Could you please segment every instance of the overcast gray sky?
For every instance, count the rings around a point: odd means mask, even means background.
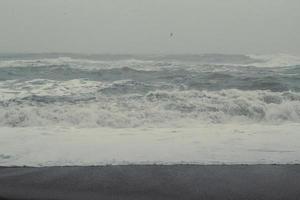
[[[0,52],[65,52],[98,53],[161,53],[165,54],[178,53],[259,53],[263,54],[280,53],[300,54],[300,0],[0,0]],[[174,36],[170,38],[170,32],[174,32]]]

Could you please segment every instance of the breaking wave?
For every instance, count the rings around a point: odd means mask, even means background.
[[[66,126],[89,127],[115,127],[113,128],[134,127],[181,126],[187,126],[198,123],[227,123],[231,122],[246,123],[273,123],[300,122],[300,93],[290,92],[250,91],[245,91],[233,89],[228,90],[214,91],[180,90],[161,90],[151,91],[144,94],[135,93],[123,95],[108,95],[106,89],[110,88],[115,86],[97,83],[77,82],[77,86],[69,88],[65,88],[66,83],[61,83],[59,87],[53,88],[53,83],[48,83],[48,87],[37,93],[31,92],[19,94],[10,94],[10,97],[1,98],[0,109],[0,126],[22,127],[33,126]]]
[[[261,62],[252,63],[253,66],[260,67],[284,67],[295,66],[299,66],[300,64],[300,57],[286,54],[275,54],[271,55],[249,55],[249,57],[255,60],[255,59],[260,61]]]
[[[110,127],[118,128],[129,127],[160,127],[189,126],[193,124],[226,123],[275,123],[300,122],[300,61],[298,57],[280,54],[271,56],[206,54],[202,55],[136,56],[126,55],[121,56],[105,55],[77,55],[71,54],[53,55],[34,55],[24,55],[0,56],[0,126],[20,127],[41,126]]]
[[[162,67],[171,67],[182,66],[182,64],[188,64],[192,66],[205,65],[218,65],[222,66],[226,65],[235,66],[269,67],[281,67],[296,66],[300,65],[300,57],[286,54],[260,55],[247,55],[213,54],[185,55],[110,55],[95,55],[73,54],[41,54],[1,55],[0,53],[0,68],[15,67],[34,67],[57,66],[68,66],[76,68],[90,69],[92,68],[103,69],[125,67],[129,67],[137,69],[150,70],[154,68],[159,69]]]

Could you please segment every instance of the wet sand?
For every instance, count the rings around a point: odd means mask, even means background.
[[[176,199],[215,200],[242,200],[247,199],[260,200],[296,200],[300,199],[300,165],[214,165],[207,166],[193,165],[173,165],[169,166],[155,165],[128,165],[126,166],[108,166],[86,167],[58,167],[24,168],[4,167],[0,168],[0,196],[4,199],[58,200],[62,199],[71,200],[117,199],[128,200],[172,200]]]

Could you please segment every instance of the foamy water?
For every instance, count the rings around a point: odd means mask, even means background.
[[[86,57],[82,58],[78,56],[49,58],[45,55],[33,59],[32,55],[24,58],[4,57],[0,62],[0,125],[13,127],[50,126],[110,127],[114,128],[131,127],[153,127],[162,126],[166,127],[190,125],[191,122],[204,123],[215,123],[246,122],[253,123],[262,122],[271,123],[300,122],[300,66],[297,65],[295,57],[281,55],[272,57],[232,55],[218,55],[142,57],[103,57],[90,59]]]
[[[7,54],[0,56],[0,137],[0,164],[7,165],[21,164],[44,165],[51,163],[65,164],[96,163],[113,163],[105,156],[105,160],[87,159],[87,154],[101,149],[104,143],[100,142],[101,138],[114,138],[114,133],[118,133],[117,141],[128,140],[123,135],[132,132],[143,135],[159,133],[147,143],[145,139],[139,142],[149,145],[149,149],[143,149],[143,144],[133,145],[136,150],[143,152],[139,158],[133,157],[125,153],[122,157],[111,154],[111,160],[116,159],[116,163],[127,162],[188,162],[213,163],[217,161],[231,163],[230,159],[220,159],[225,153],[228,158],[235,151],[230,149],[237,138],[245,139],[244,135],[246,127],[251,127],[250,134],[265,136],[275,144],[276,138],[268,137],[273,133],[274,137],[290,139],[297,137],[295,128],[300,124],[300,59],[295,56],[281,54],[275,55],[223,55],[219,54],[162,56],[102,55],[50,54]],[[178,133],[175,146],[183,146],[188,150],[188,145],[180,143],[178,139],[191,132],[201,139],[201,134],[211,134],[214,139],[209,142],[216,143],[216,153],[225,152],[214,158],[212,154],[205,153],[208,146],[191,143],[191,157],[187,159],[188,151],[180,152],[174,149],[170,154],[179,156],[162,158],[158,153],[148,159],[142,157],[150,153],[151,149],[164,144],[156,141],[166,137],[166,145],[162,150],[171,145],[169,131]],[[257,156],[250,159],[248,163],[263,162],[298,162],[295,156],[299,149],[298,142],[292,147],[288,147],[288,142],[260,151],[251,151],[251,149],[264,149],[258,139],[258,144],[251,143],[251,137],[245,148],[234,163],[247,162],[244,158],[256,152]],[[75,137],[75,132],[91,132],[97,143],[90,143],[93,147],[80,158],[73,155],[80,151],[80,147],[67,159],[68,155],[61,154],[53,149],[61,149],[52,139],[50,144],[42,140],[34,140],[44,135],[42,130],[48,131],[46,135],[61,138],[61,134],[67,133],[70,140]],[[233,139],[224,144],[215,138],[223,132],[216,131],[221,127],[228,127],[223,136]],[[30,142],[25,146],[20,145],[30,132],[33,134]],[[117,143],[110,140],[112,147],[103,147],[103,152],[117,148]],[[65,150],[76,147],[79,143],[67,143]],[[279,157],[266,158],[273,152],[282,152]],[[33,145],[44,145],[45,150],[36,150]],[[22,148],[12,148],[13,143]],[[34,160],[38,155],[45,158]],[[29,159],[25,153],[33,155]],[[201,157],[197,160],[197,151]],[[47,153],[50,157],[47,163]],[[83,134],[80,141],[84,140]],[[59,132],[55,131],[59,126]]]

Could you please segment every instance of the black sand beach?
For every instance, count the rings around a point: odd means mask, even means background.
[[[233,165],[215,166],[181,165],[166,166],[156,165],[148,165],[144,166],[119,166],[75,167],[53,167],[31,168],[8,168],[4,167],[0,168],[0,196],[4,199],[38,199],[53,200],[68,199],[72,200],[115,199],[160,200],[172,199],[219,200],[217,199],[228,200],[254,199],[257,200],[296,200],[300,199],[300,165]]]

